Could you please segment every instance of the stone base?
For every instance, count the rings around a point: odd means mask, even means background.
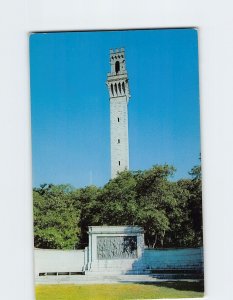
[[[36,284],[82,284],[80,285],[87,284],[105,284],[128,283],[152,283],[163,282],[168,280],[172,280],[177,281],[187,280],[186,278],[184,279],[172,277],[167,278],[163,279],[156,276],[146,275],[116,275],[104,274],[106,275],[89,273],[88,275],[83,275],[61,276],[44,276],[36,278]],[[195,282],[199,282],[199,279],[189,279],[189,281]]]
[[[142,257],[144,250],[144,229],[138,226],[88,226],[89,242],[88,249],[86,249],[85,260],[85,274],[93,273],[96,274],[112,274],[116,275],[131,274],[143,274],[146,268],[142,262]]]
[[[109,276],[126,275],[146,275],[151,273],[147,270],[131,270],[127,271],[119,270],[112,269],[112,271],[105,270],[91,271],[93,270],[89,271],[88,270],[83,273],[86,275],[94,275],[92,276],[98,275]]]
[[[136,259],[120,260],[116,259],[118,260],[101,260],[93,262],[89,264],[87,269],[84,274],[96,273],[94,274],[112,274],[117,275],[117,274],[121,275],[128,274],[147,274],[148,272],[145,265]]]

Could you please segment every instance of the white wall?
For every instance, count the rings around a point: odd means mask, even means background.
[[[137,263],[139,268],[148,269],[203,269],[203,248],[193,248],[191,249],[171,249],[165,250],[145,249],[143,256],[134,262],[131,261],[130,268],[132,268],[132,264],[136,267]],[[34,258],[35,262],[35,277],[39,276],[39,273],[56,272],[80,272],[84,271],[85,259],[85,250],[59,250],[39,249],[35,249],[35,254]],[[114,261],[108,261],[111,271],[114,271]]]
[[[145,266],[149,269],[203,269],[203,248],[191,248],[189,249],[173,249],[163,250],[145,249],[143,257],[143,262]]]
[[[59,250],[39,249],[35,249],[34,257],[35,267],[35,276],[39,276],[39,273],[56,272],[81,272],[83,271],[84,261],[84,250]]]

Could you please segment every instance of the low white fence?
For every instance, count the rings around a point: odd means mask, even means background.
[[[76,273],[83,272],[84,268],[85,250],[61,250],[39,249],[35,249],[34,255],[35,267],[35,275],[36,277],[43,274],[48,274],[71,273]]]
[[[136,263],[142,263],[147,270],[161,270],[176,269],[203,270],[203,248],[189,248],[187,249],[165,249],[161,250],[151,249],[145,249],[143,254]],[[35,276],[43,275],[72,274],[80,273],[85,271],[85,265],[87,262],[87,247],[86,250],[57,250],[39,249],[35,249],[35,255],[34,253],[35,263]]]
[[[203,270],[203,248],[187,248],[185,249],[164,249],[160,250],[152,249],[145,249],[143,256],[143,262],[145,266],[149,269],[178,269]]]

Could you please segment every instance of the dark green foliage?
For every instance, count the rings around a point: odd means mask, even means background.
[[[115,179],[111,180],[102,188],[91,186],[79,189],[74,189],[67,185],[54,186],[50,185],[43,185],[38,189],[34,189],[34,216],[35,246],[43,248],[54,248],[61,249],[84,248],[88,243],[88,226],[95,225],[138,225],[143,227],[145,231],[145,242],[148,247],[190,247],[202,245],[202,205],[201,182],[201,170],[199,166],[193,168],[190,173],[192,179],[183,179],[176,182],[169,179],[176,170],[171,166],[165,165],[161,166],[157,165],[148,170],[132,172],[128,171],[121,172]]]
[[[80,215],[79,228],[81,229],[80,236],[80,242],[78,246],[80,248],[84,248],[88,243],[88,226],[93,225],[93,226],[98,224],[100,217],[99,205],[98,204],[97,198],[99,195],[101,190],[98,187],[94,186],[87,186],[89,187],[81,188],[79,191],[79,200],[81,211],[80,210]]]
[[[57,186],[51,185],[42,185],[41,187],[33,190],[34,210],[34,245],[39,248],[56,249],[74,249],[78,242],[78,237],[79,229],[78,225],[80,210],[74,208],[74,204],[75,194],[71,187],[66,185],[61,185]]]
[[[114,180],[110,180],[103,188],[98,198],[99,205],[100,209],[101,219],[101,223],[105,225],[135,225],[135,214],[137,210],[136,194],[135,189],[136,185],[136,181],[134,177],[131,172],[125,171],[118,176]]]

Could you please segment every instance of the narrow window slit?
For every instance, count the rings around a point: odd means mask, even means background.
[[[114,86],[115,90],[116,95],[117,93],[117,86],[116,82]]]
[[[122,86],[123,91],[125,94],[125,83],[123,81]]]
[[[118,61],[116,61],[115,66],[115,71],[117,75],[120,70],[120,62]]]

